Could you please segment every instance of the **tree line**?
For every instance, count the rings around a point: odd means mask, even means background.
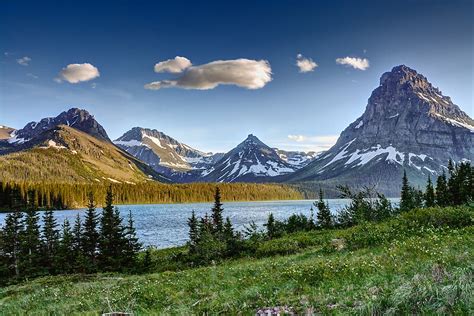
[[[398,214],[419,208],[439,206],[454,206],[474,203],[474,188],[473,183],[474,171],[469,162],[462,162],[455,165],[449,160],[448,167],[448,174],[443,172],[437,179],[435,187],[429,177],[424,192],[410,185],[405,171],[403,177],[400,202],[397,208],[383,194],[379,193],[372,187],[365,187],[360,190],[356,191],[347,186],[338,186],[339,196],[350,200],[347,206],[334,215],[324,197],[323,189],[319,190],[319,199],[313,203],[309,217],[303,214],[293,214],[288,219],[281,221],[275,219],[274,215],[270,213],[262,231],[253,221],[242,232],[235,232],[228,218],[223,226],[222,217],[222,205],[220,201],[219,191],[216,192],[215,203],[210,216],[206,215],[202,218],[196,218],[194,212],[188,221],[189,231],[189,259],[193,263],[201,264],[232,257],[236,257],[254,252],[261,242],[281,237],[287,234],[303,231],[323,229],[345,228],[368,222],[379,222],[390,218]]]
[[[58,209],[79,208],[87,205],[89,192],[99,201],[105,201],[108,185],[97,183],[76,183],[22,182],[23,183],[0,181],[0,209],[9,210],[17,210],[27,207],[27,205],[34,204],[43,209]],[[191,202],[212,202],[215,184],[207,183],[173,184],[165,184],[151,181],[144,183],[116,183],[112,184],[116,204],[180,203]],[[228,183],[219,184],[224,201],[284,200],[301,199],[301,194],[296,190],[284,185],[274,184]]]
[[[15,279],[21,279],[46,275],[74,273],[93,273],[103,271],[124,271],[133,270],[140,266],[137,255],[142,247],[136,236],[133,218],[131,213],[126,221],[120,217],[118,209],[113,205],[114,194],[109,186],[101,214],[97,213],[93,195],[89,194],[88,208],[83,221],[78,214],[73,225],[67,219],[59,226],[52,210],[45,211],[42,216],[42,225],[40,225],[40,215],[37,205],[33,204],[28,205],[25,211],[15,211],[8,214],[0,231],[0,282]]]

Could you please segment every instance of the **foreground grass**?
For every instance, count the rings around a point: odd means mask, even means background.
[[[121,275],[67,276],[47,277],[0,289],[0,314],[96,314],[113,310],[132,311],[136,314],[252,314],[264,307],[282,307],[300,313],[417,314],[468,314],[474,311],[473,289],[474,263],[474,226],[457,227],[451,222],[438,226],[426,225],[410,232],[405,225],[398,233],[392,229],[401,223],[394,221],[338,231],[316,232],[294,235],[270,242],[256,251],[262,256],[282,252],[296,252],[295,244],[300,246],[300,252],[291,255],[256,258],[246,258],[225,262],[219,265],[172,272],[163,272],[137,276]],[[345,239],[344,250],[337,251],[328,246],[328,240],[335,237]],[[436,222],[442,215],[435,213],[426,213]],[[411,220],[409,216],[403,219],[405,224]],[[464,219],[472,223],[473,217]]]

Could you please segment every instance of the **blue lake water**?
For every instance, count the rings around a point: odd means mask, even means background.
[[[184,204],[157,204],[135,205],[122,205],[118,206],[120,212],[123,218],[126,218],[130,209],[134,219],[138,237],[145,246],[154,246],[158,248],[164,248],[186,244],[188,231],[187,220],[191,215],[193,209],[197,216],[204,216],[206,212],[209,213],[213,203],[186,203]],[[276,219],[284,220],[293,214],[297,214],[301,213],[309,216],[311,207],[314,201],[309,200],[290,201],[235,202],[224,202],[224,217],[229,217],[236,229],[241,229],[252,221],[261,226],[265,223],[270,213],[273,213]],[[64,210],[55,212],[58,223],[62,224],[65,219],[68,219],[72,226],[78,213],[82,217],[86,214],[84,209],[78,210]],[[344,199],[327,199],[328,203],[333,213],[337,212],[345,206],[349,201]],[[6,214],[0,212],[0,224],[3,225]],[[102,210],[98,208],[98,213]]]

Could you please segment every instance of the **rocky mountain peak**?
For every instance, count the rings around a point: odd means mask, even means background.
[[[101,140],[110,141],[110,140],[105,130],[95,119],[89,112],[83,109],[76,108],[72,108],[61,113],[57,116],[44,118],[37,122],[33,121],[25,125],[25,127],[14,132],[13,137],[8,141],[11,143],[24,143],[37,137],[44,132],[60,125],[65,125],[81,131]]]

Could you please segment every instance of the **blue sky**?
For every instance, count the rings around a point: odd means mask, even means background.
[[[320,150],[330,145],[345,127],[363,113],[371,92],[378,84],[381,74],[400,64],[405,64],[419,71],[472,117],[474,116],[473,91],[473,1],[414,1],[215,1],[183,1],[176,4],[168,1],[2,1],[0,14],[0,123],[21,129],[27,122],[54,115],[71,107],[81,107],[90,111],[114,139],[134,126],[155,128],[192,146],[205,151],[227,151],[243,140],[251,132],[269,145],[285,149]],[[185,68],[182,73],[154,72],[154,65],[176,56],[186,57],[193,65],[196,72],[209,68],[208,63],[241,59],[249,60],[238,65],[222,64],[240,74],[241,66],[248,67],[249,76],[256,72],[257,83],[239,82],[253,78],[221,79],[238,81],[242,86],[222,84],[212,88],[191,76],[193,68]],[[64,68],[72,64],[91,64],[83,78],[90,80],[73,83]],[[336,63],[336,59],[345,57],[366,59],[370,65],[364,70]],[[303,72],[296,66],[298,53],[319,65],[311,71]],[[163,80],[174,80],[174,85],[188,84],[187,89],[177,87],[163,88]],[[144,89],[145,84],[161,81],[160,90]],[[260,71],[269,71],[271,67],[271,81]]]

